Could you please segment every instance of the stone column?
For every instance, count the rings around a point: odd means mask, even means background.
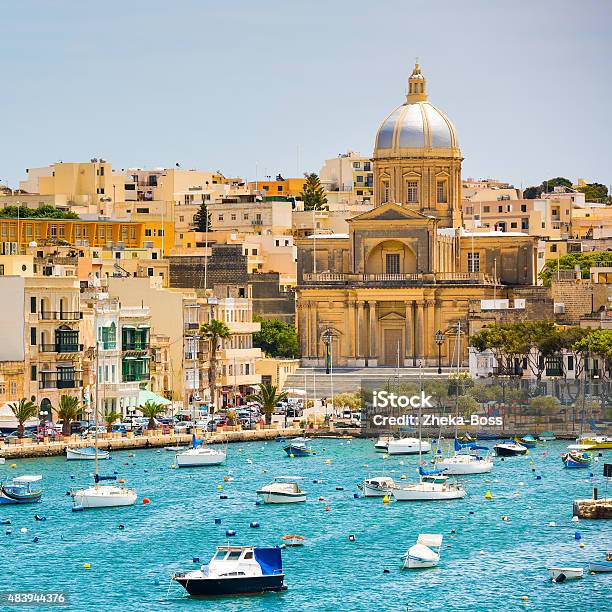
[[[417,301],[416,306],[416,314],[415,337],[415,349],[416,359],[422,359],[424,355],[424,335],[425,331],[424,326],[424,301]]]
[[[367,354],[365,340],[365,324],[364,301],[360,300],[355,302],[356,313],[355,322],[355,367],[365,367],[365,355]]]
[[[377,305],[376,301],[369,301],[369,348],[368,367],[377,367],[377,362]]]
[[[404,361],[404,366],[409,367],[413,364],[414,348],[413,341],[414,343],[413,322],[413,301],[405,301],[405,339],[404,346],[405,350]]]
[[[346,300],[344,311],[345,316],[344,335],[345,340],[344,349],[346,351],[346,355],[341,357],[346,357],[349,363],[353,362],[356,354],[355,349],[355,344],[356,340],[354,332],[355,328],[355,316],[356,312],[354,300]],[[340,353],[335,357],[340,358]]]

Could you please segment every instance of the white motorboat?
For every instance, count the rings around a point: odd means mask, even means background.
[[[306,502],[306,492],[299,487],[299,481],[304,480],[304,477],[280,476],[274,478],[273,482],[260,488],[256,493],[262,500],[265,504],[276,504]]]
[[[98,460],[105,460],[110,458],[110,452],[97,449],[94,445],[82,448],[66,448],[66,456],[67,460],[88,460],[95,461],[97,453]]]
[[[506,457],[524,455],[528,452],[528,448],[519,443],[515,441],[509,441],[507,442],[502,442],[495,445],[494,449],[497,456]]]
[[[223,463],[226,458],[226,451],[214,449],[204,445],[200,445],[195,448],[190,448],[176,454],[176,466],[181,467],[213,466]]]
[[[394,440],[394,435],[380,435],[374,446],[376,452],[387,452],[389,443]]]
[[[443,534],[419,534],[416,544],[410,547],[406,553],[402,556],[402,569],[417,569],[435,567],[438,563],[440,559],[440,551],[442,544]]]
[[[493,469],[493,457],[487,454],[483,456],[476,454],[472,454],[473,451],[484,450],[489,451],[489,447],[479,446],[473,442],[461,443],[455,438],[454,444],[455,454],[449,457],[445,457],[441,455],[437,456],[433,459],[434,464],[437,469],[443,469],[446,475],[464,475],[488,473]]]
[[[379,476],[381,477],[366,478],[362,483],[358,485],[365,497],[382,497],[386,495],[390,495],[395,485],[394,481],[391,477]]]
[[[255,594],[273,591],[282,591],[288,589],[284,584],[284,574],[282,569],[281,548],[277,547],[229,546],[217,547],[216,553],[207,565],[202,565],[201,569],[173,575],[173,579],[184,587],[191,596],[221,596]]]
[[[548,569],[551,575],[553,582],[561,583],[567,580],[578,579],[583,578],[584,573],[583,568],[579,567],[550,567]]]
[[[396,485],[391,492],[397,501],[430,501],[460,499],[466,496],[466,490],[458,483],[451,481],[439,471],[426,472],[421,466],[419,470],[420,477],[419,482],[408,484]]]
[[[94,484],[93,486],[71,492],[74,504],[73,510],[78,509],[83,509],[113,507],[129,506],[134,505],[137,499],[137,494],[135,490],[123,486]]]
[[[431,445],[429,442],[416,438],[409,437],[405,438],[396,439],[389,441],[387,451],[389,455],[407,455],[423,453],[428,453],[431,449]]]

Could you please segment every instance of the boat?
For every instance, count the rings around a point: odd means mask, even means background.
[[[117,475],[101,476],[99,472],[99,462],[102,457],[98,445],[98,422],[99,404],[98,379],[96,375],[95,386],[94,425],[94,443],[93,458],[95,467],[93,476],[94,482],[92,486],[81,488],[72,488],[69,493],[73,500],[73,512],[89,509],[99,508],[122,507],[134,505],[137,499],[137,493],[135,489],[125,487],[122,483],[118,484],[100,484],[105,481],[117,481]],[[95,372],[99,372],[99,350],[96,346],[95,357]],[[94,305],[94,329],[97,329],[97,311]]]
[[[394,440],[394,435],[380,435],[374,446],[376,452],[387,452],[389,443]]]
[[[562,453],[561,458],[565,467],[571,469],[588,468],[591,466],[592,458],[592,454],[581,450],[570,450],[566,453]]]
[[[503,437],[496,433],[478,432],[477,431],[476,438],[478,440],[495,440],[500,439]]]
[[[527,448],[533,448],[537,445],[537,440],[530,434],[529,434],[519,438],[515,439],[516,442],[523,446]]]
[[[300,547],[304,545],[305,541],[305,537],[300,535],[296,535],[290,534],[292,535],[287,535],[280,537],[283,542],[284,546],[291,547]]]
[[[165,451],[172,452],[176,453],[187,449],[188,447],[184,445],[175,445],[173,446],[165,446],[164,449]]]
[[[392,478],[384,476],[368,478],[363,480],[363,482],[358,485],[365,497],[382,497],[386,495],[390,495],[395,484],[394,480]]]
[[[4,483],[0,484],[0,504],[19,504],[40,502],[43,491],[42,487],[34,487],[33,484],[42,480],[42,475],[24,475],[12,479],[11,483],[6,484]]]
[[[177,467],[191,467],[212,466],[222,464],[226,459],[226,450],[218,450],[210,447],[203,443],[203,440],[197,440],[194,433],[192,436],[192,447],[182,450],[176,454],[175,460]]]
[[[472,451],[484,450],[489,452],[489,448],[485,446],[478,446],[475,442],[460,443],[458,439],[454,440],[455,455],[448,457],[444,457],[441,455],[436,456],[433,460],[436,469],[444,469],[445,475],[463,475],[489,473],[493,467],[493,457],[488,453],[483,456],[476,454],[472,454]],[[469,452],[460,452],[465,449]]]
[[[0,457],[0,465],[5,463],[6,459],[4,457]]]
[[[306,500],[306,492],[300,489],[298,482],[305,477],[280,476],[274,478],[273,482],[260,488],[256,493],[262,500],[265,504],[275,504],[305,502]]]
[[[612,572],[612,552],[607,552],[605,561],[591,561],[589,564],[589,571],[596,573],[608,573]]]
[[[388,444],[387,451],[389,455],[410,455],[430,452],[431,448],[431,444],[426,441],[420,441],[418,438],[408,437],[407,438],[403,438],[391,440]]]
[[[589,449],[587,450],[607,450],[612,449],[612,436],[607,436],[599,435],[595,436],[591,435],[587,435],[585,436],[581,436],[577,441],[578,444],[583,445]]]
[[[508,441],[499,443],[494,446],[494,450],[497,456],[506,457],[521,455],[525,455],[528,451],[527,447],[524,446],[515,441]]]
[[[463,443],[476,441],[476,439],[466,432],[466,433],[460,435],[456,435],[457,439],[461,442]]]
[[[295,438],[288,443],[284,448],[284,451],[289,455],[293,455],[294,457],[298,457],[309,456],[314,454],[308,440],[304,438]]]
[[[288,589],[284,584],[284,574],[282,568],[281,547],[225,546],[221,546],[216,549],[215,554],[209,562],[198,570],[173,575],[172,579],[181,585],[191,596],[219,596],[257,594],[268,592],[278,592]]]
[[[440,559],[440,551],[442,544],[443,534],[419,534],[416,544],[410,547],[406,553],[402,556],[402,569],[418,569],[434,567],[437,565]]]
[[[567,580],[575,579],[579,579],[583,577],[583,568],[579,567],[550,567],[548,569],[551,575],[553,582],[561,583]]]
[[[539,441],[544,442],[552,441],[556,440],[556,436],[555,436],[554,432],[546,431],[539,434],[538,439]]]
[[[97,455],[98,460],[103,460],[110,459],[110,452],[97,449],[94,445],[82,448],[66,448],[66,456],[67,460],[95,460]]]
[[[442,473],[444,470],[425,471],[422,466],[419,469],[420,480],[417,483],[397,485],[392,490],[393,497],[398,501],[432,501],[458,499],[462,499],[466,494],[466,490],[458,483],[450,481],[448,477]]]
[[[286,436],[284,436],[280,435],[275,438],[276,443],[277,442],[286,442],[287,440]]]

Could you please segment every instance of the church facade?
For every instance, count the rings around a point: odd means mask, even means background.
[[[387,116],[377,132],[373,157],[375,205],[373,209],[349,220],[349,234],[326,234],[306,237],[295,242],[298,248],[297,321],[303,365],[323,365],[326,353],[325,342],[330,342],[333,366],[362,367],[436,365],[438,357],[437,331],[447,333],[440,350],[444,363],[451,362],[451,352],[460,352],[462,362],[467,361],[467,343],[464,334],[459,351],[451,332],[461,321],[462,329],[469,333],[470,315],[484,300],[513,299],[513,289],[534,285],[536,278],[536,241],[527,235],[493,232],[469,235],[461,228],[461,155],[454,127],[445,115],[429,102],[426,91],[426,82],[417,63],[409,80],[406,101]]]

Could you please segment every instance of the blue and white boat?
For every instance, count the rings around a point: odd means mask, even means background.
[[[312,448],[309,443],[307,439],[303,438],[295,438],[288,443],[284,448],[286,453],[291,456],[298,457],[309,456],[314,454]]]
[[[589,571],[596,573],[612,573],[612,552],[608,552],[606,556],[606,560],[598,561],[591,561],[589,564]]]
[[[38,482],[43,479],[41,475],[23,475],[23,476],[12,479],[12,483],[6,484],[0,484],[0,504],[19,504],[40,502],[42,496],[43,490],[41,486],[33,486],[33,483]]]
[[[77,448],[66,448],[66,456],[67,460],[95,460],[97,455],[97,460],[103,460],[110,459],[110,452],[97,449],[95,446],[87,446],[89,447]]]
[[[588,468],[591,466],[592,458],[592,454],[588,452],[577,450],[570,450],[566,453],[562,453],[561,457],[564,464],[565,468],[572,469]]]

